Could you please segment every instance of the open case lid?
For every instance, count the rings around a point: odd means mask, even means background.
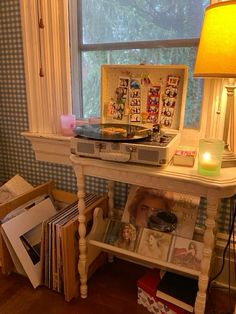
[[[186,65],[101,65],[101,119],[102,123],[129,124],[152,126],[154,124],[160,123],[161,127],[176,130],[178,131],[182,129],[183,125],[187,86],[188,68]]]

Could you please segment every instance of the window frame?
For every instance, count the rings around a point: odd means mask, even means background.
[[[83,101],[82,78],[82,53],[92,51],[105,51],[140,49],[164,48],[193,47],[197,47],[199,42],[199,38],[175,39],[148,41],[140,41],[109,43],[87,44],[83,44],[82,23],[82,0],[72,1],[71,4],[70,11],[73,16],[71,16],[71,20],[77,21],[72,25],[71,23],[71,33],[70,31],[71,39],[71,60],[73,60],[72,87],[72,103],[73,113],[78,117],[83,118]],[[199,132],[200,126],[201,117],[200,116],[199,127],[198,129],[185,128],[190,131],[195,133],[195,131]],[[73,40],[76,38],[76,41]]]
[[[55,37],[54,32],[48,32],[44,42],[45,54],[46,62],[50,63],[50,54],[52,41],[60,47],[66,48],[66,53],[60,55],[60,62],[61,72],[56,68],[51,68],[52,71],[56,69],[57,73],[62,73],[60,78],[64,85],[61,91],[58,87],[56,91],[54,85],[50,81],[45,90],[45,85],[39,84],[38,71],[35,65],[39,63],[38,48],[38,26],[35,20],[37,15],[36,5],[38,0],[20,0],[22,19],[23,43],[24,51],[28,108],[29,130],[22,134],[31,141],[37,160],[56,162],[68,164],[69,150],[69,139],[60,134],[59,118],[61,114],[70,114],[72,111],[72,102],[78,105],[81,96],[78,87],[81,83],[80,71],[81,61],[78,57],[79,55],[79,48],[94,49],[94,45],[79,46],[80,40],[78,36],[78,31],[77,0],[62,0],[60,3],[60,15],[58,9],[58,0],[48,1],[44,2],[44,14],[47,14],[48,21],[50,18],[54,21],[59,16],[64,26],[56,30],[60,35]],[[193,145],[197,146],[199,138],[205,136],[206,126],[207,124],[207,130],[211,130],[211,125],[214,125],[215,120],[213,107],[214,97],[211,97],[212,91],[212,87],[209,83],[205,81],[203,91],[202,105],[200,125],[200,130],[195,130],[185,129],[181,130],[181,145]],[[52,114],[54,123],[47,117],[48,107],[52,98],[52,92],[62,99],[58,94],[63,93],[67,95],[67,99],[60,104],[56,102],[55,106],[51,106]],[[64,142],[68,156],[65,158],[65,151],[61,145],[60,153],[56,148],[59,140],[62,145]],[[163,41],[150,42],[150,47],[161,45]],[[142,48],[144,43],[137,42],[132,44],[132,47],[138,47]],[[107,44],[98,44],[96,49],[107,49]],[[177,41],[170,40],[168,44],[174,47]],[[46,146],[42,149],[42,147],[48,140],[50,141],[50,145]],[[129,43],[124,43],[122,47],[131,47]],[[183,40],[182,44],[187,45],[188,40]],[[117,44],[111,44],[110,47],[117,48]],[[198,41],[194,38],[196,46]],[[57,7],[53,7],[52,1]]]

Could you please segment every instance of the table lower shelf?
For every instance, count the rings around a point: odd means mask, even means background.
[[[180,273],[190,277],[194,277],[198,278],[200,274],[200,270],[193,269],[188,267],[163,260],[156,258],[144,255],[137,252],[119,247],[103,242],[104,236],[106,232],[109,220],[109,219],[103,217],[103,212],[101,208],[96,208],[94,212],[93,226],[90,233],[87,237],[88,245],[88,255],[94,255],[98,251],[103,251],[115,256],[128,260],[150,267],[158,267],[162,269]]]
[[[101,249],[101,250],[111,254],[115,256],[141,264],[146,266],[159,267],[159,268],[184,274],[184,275],[192,277],[196,277],[198,278],[200,274],[200,271],[195,270],[184,267],[171,263],[165,261],[161,261],[157,259],[141,255],[135,252],[133,252],[110,245],[99,241],[93,240],[89,240],[89,244],[96,247]]]

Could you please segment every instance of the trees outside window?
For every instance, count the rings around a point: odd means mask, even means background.
[[[152,64],[187,64],[189,69],[188,89],[184,124],[186,128],[199,129],[202,88],[202,81],[198,79],[193,79],[192,74],[204,11],[209,2],[208,0],[166,0],[79,0],[78,4],[79,58],[81,75],[80,109],[78,103],[74,103],[74,112],[85,117],[100,116],[100,64],[137,64],[141,63]]]

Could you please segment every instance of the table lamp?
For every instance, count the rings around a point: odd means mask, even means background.
[[[236,78],[236,26],[235,22],[236,16],[236,1],[226,1],[213,4],[207,7],[205,13],[200,39],[193,77],[213,78],[227,78],[231,79]],[[229,167],[236,166],[236,156],[231,150],[232,147],[228,144],[229,128],[230,122],[233,129],[234,125],[234,92],[235,86],[228,85],[230,86],[225,86],[227,91],[227,100],[225,117],[223,135],[223,140],[225,144],[222,163],[222,167]],[[231,135],[233,138],[234,129]]]

